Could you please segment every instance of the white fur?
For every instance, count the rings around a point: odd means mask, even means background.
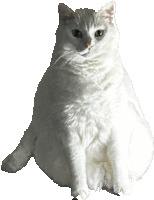
[[[103,185],[110,189],[113,188],[115,193],[123,192],[126,196],[132,192],[131,179],[139,180],[149,167],[152,160],[154,147],[152,134],[142,112],[138,101],[135,94],[130,80],[122,64],[118,51],[118,47],[119,33],[113,18],[111,18],[106,10],[116,10],[111,8],[114,4],[110,3],[94,14],[95,21],[89,21],[90,27],[86,23],[89,19],[85,14],[90,11],[85,10],[77,12],[78,16],[74,21],[69,23],[60,21],[60,25],[57,31],[57,40],[52,59],[51,65],[42,79],[35,98],[34,112],[32,124],[38,135],[35,147],[35,158],[37,163],[43,171],[49,175],[54,181],[60,185],[66,185],[71,187],[74,198],[79,195],[85,200],[89,195],[89,189],[94,190],[100,189]],[[84,33],[88,30],[87,39],[90,35],[92,48],[91,49],[85,48],[86,42],[80,38],[73,37],[71,33],[72,29],[82,29]],[[74,14],[72,10],[62,4],[61,7],[61,20]],[[104,32],[103,38],[99,39],[95,38],[95,31],[103,28]],[[78,47],[81,51],[76,51]],[[68,15],[63,17],[66,13]]]

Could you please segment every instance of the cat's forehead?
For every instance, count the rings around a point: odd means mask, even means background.
[[[96,17],[96,12],[92,9],[85,8],[83,9],[79,8],[81,9],[76,9],[75,12],[76,15],[75,18],[76,23],[82,28],[88,30],[92,29],[91,28],[91,27],[95,28],[100,26],[104,26],[103,20],[100,19]]]

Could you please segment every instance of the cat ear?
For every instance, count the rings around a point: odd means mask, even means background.
[[[66,23],[68,20],[76,18],[74,16],[74,11],[73,10],[63,3],[59,3],[58,7],[59,17],[60,22]]]
[[[113,1],[109,2],[99,10],[96,14],[100,19],[100,17],[104,18],[105,22],[108,24],[112,23],[114,19],[115,13],[115,3],[116,2]]]

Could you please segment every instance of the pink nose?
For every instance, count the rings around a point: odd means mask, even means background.
[[[92,47],[91,44],[92,43],[87,43],[88,50],[89,49]]]

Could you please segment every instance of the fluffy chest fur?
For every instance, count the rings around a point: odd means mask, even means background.
[[[82,86],[83,89],[80,95],[69,104],[65,105],[66,123],[71,137],[76,137],[83,143],[85,148],[95,143],[100,143],[106,145],[110,135],[111,120],[123,109],[124,100],[124,93],[123,86],[121,82],[122,76],[122,72],[118,65],[113,68],[111,60],[106,63],[103,69],[103,63],[99,64],[99,66],[89,66],[89,69],[81,75],[78,80]],[[95,70],[100,67],[101,70],[91,76],[91,69]],[[118,67],[119,67],[119,70],[113,70]],[[119,81],[117,83],[117,76]]]

